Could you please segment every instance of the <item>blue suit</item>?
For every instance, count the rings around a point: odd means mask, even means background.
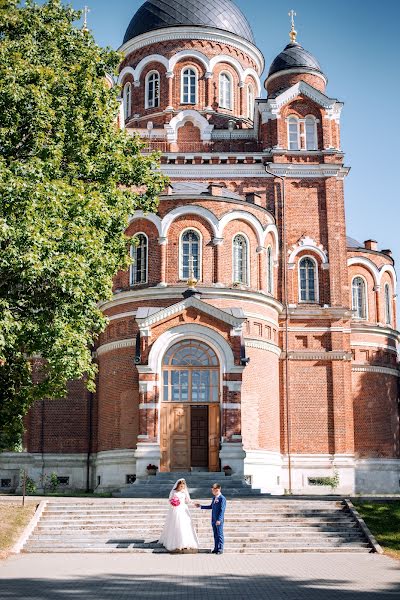
[[[212,510],[212,525],[214,537],[214,552],[223,552],[224,546],[224,517],[226,506],[226,498],[221,494],[218,496],[214,496],[212,501],[210,505],[202,505],[200,509],[208,510]],[[215,524],[220,521],[220,525]]]

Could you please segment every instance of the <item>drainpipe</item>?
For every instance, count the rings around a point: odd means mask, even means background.
[[[89,493],[90,491],[90,461],[92,445],[92,421],[93,399],[93,392],[89,392],[88,399],[88,449],[87,453],[86,476],[86,492]]]
[[[44,454],[44,446],[45,424],[45,401],[46,400],[42,399],[41,404],[41,458],[42,466],[41,464],[41,469],[42,487],[45,495],[45,484],[44,477],[45,473]]]
[[[285,315],[284,343],[285,351],[284,357],[285,363],[285,400],[286,422],[286,436],[288,464],[288,476],[289,494],[292,494],[292,476],[291,453],[291,426],[290,403],[289,376],[289,359],[288,350],[289,328],[288,284],[287,246],[286,211],[285,176],[277,175],[269,170],[273,164],[267,163],[265,170],[267,174],[271,175],[275,178],[281,180],[282,186],[282,191],[281,195],[282,203],[282,269],[283,295],[283,300]]]

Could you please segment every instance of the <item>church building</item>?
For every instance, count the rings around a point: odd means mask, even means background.
[[[221,472],[225,466],[265,493],[321,494],[331,492],[326,478],[336,478],[336,494],[400,492],[399,368],[397,346],[400,335],[396,327],[396,275],[390,250],[380,248],[372,238],[361,243],[346,236],[344,181],[349,172],[339,134],[343,103],[327,90],[327,76],[316,58],[298,42],[293,16],[290,40],[278,56],[265,59],[256,44],[249,21],[231,0],[146,0],[128,24],[121,49],[124,58],[119,71],[121,106],[119,126],[144,138],[144,152],[160,151],[162,170],[171,180],[161,197],[157,214],[133,213],[126,232],[137,237],[131,269],[115,276],[113,299],[101,305],[110,322],[93,354],[99,370],[96,394],[90,394],[79,381],[70,384],[68,399],[39,402],[29,413],[24,453],[0,455],[0,481],[9,481],[8,473],[24,465],[32,478],[55,471],[61,482],[72,488],[104,490],[123,489],[147,477],[147,466],[154,465],[162,472]]]

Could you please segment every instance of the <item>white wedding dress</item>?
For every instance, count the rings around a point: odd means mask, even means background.
[[[170,499],[175,495],[180,501],[180,505],[175,507],[170,504],[163,530],[158,541],[169,551],[181,550],[186,549],[197,550],[199,546],[198,540],[191,517],[188,505],[190,498],[187,492],[183,491],[178,492],[173,490],[170,495]]]

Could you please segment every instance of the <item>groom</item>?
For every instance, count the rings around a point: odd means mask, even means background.
[[[196,504],[196,507],[206,510],[212,510],[212,525],[214,537],[214,548],[212,553],[219,555],[223,554],[224,546],[224,532],[223,528],[224,524],[224,517],[226,506],[226,499],[221,492],[221,485],[216,483],[211,488],[214,497],[210,505],[204,505]]]

